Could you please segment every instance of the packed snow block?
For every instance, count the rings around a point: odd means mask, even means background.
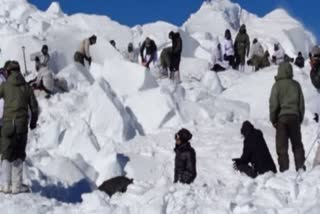
[[[100,150],[100,146],[98,142],[89,125],[88,123],[83,120],[79,119],[74,119],[73,124],[72,123],[70,128],[66,129],[64,136],[58,148],[58,151],[62,154],[69,157],[73,158],[79,154],[87,161],[91,160],[98,152]]]
[[[168,121],[175,116],[175,105],[171,97],[166,94],[162,92],[160,88],[156,88],[137,93],[131,96],[126,100],[125,105],[129,107],[137,118],[137,122],[141,125],[146,133],[151,132],[160,128]]]
[[[141,91],[158,87],[158,83],[151,73],[143,67],[137,64],[129,62],[123,60],[119,60],[115,59],[116,60],[109,60],[105,61],[103,72],[105,72],[102,74],[119,96],[129,96],[138,92]]]
[[[91,163],[95,170],[98,174],[98,176],[96,180],[96,186],[100,186],[103,182],[114,177],[120,176],[124,175],[124,170],[119,160],[119,156],[116,151],[115,146],[113,142],[108,142],[92,160]]]
[[[58,78],[63,79],[67,81],[68,88],[69,90],[74,89],[82,88],[83,87],[87,87],[94,83],[94,79],[93,77],[87,69],[81,65],[77,63],[75,63],[68,66],[59,72],[56,76]]]
[[[190,58],[183,58],[181,59],[180,70],[180,74],[183,80],[192,80],[201,81],[201,80],[206,72],[207,71],[209,70],[209,65],[207,61],[202,59]]]
[[[88,95],[87,106],[85,112],[87,116],[86,117],[89,122],[90,126],[96,135],[102,137],[108,137],[121,142],[132,139],[136,134],[136,129],[132,120],[131,115],[127,112],[125,108],[119,99],[110,86],[106,81],[102,79],[98,79],[96,83],[89,89]]]
[[[42,21],[32,18],[28,20],[28,22],[29,32],[33,34],[34,35],[40,35],[47,31],[51,26],[51,24],[45,21]]]
[[[222,93],[223,89],[219,76],[218,77],[217,73],[211,71],[207,71],[203,77],[201,81],[201,82],[206,89],[212,94],[214,95],[218,95],[218,94]]]

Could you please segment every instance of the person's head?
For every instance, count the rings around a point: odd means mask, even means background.
[[[239,31],[241,34],[246,34],[246,25],[244,24],[242,24]]]
[[[174,32],[172,31],[170,31],[168,35],[169,39],[173,39],[174,35]]]
[[[249,136],[249,135],[252,131],[254,128],[254,126],[248,121],[244,121],[243,123],[240,131],[241,133],[245,138]]]
[[[312,58],[320,58],[320,47],[317,45],[313,47],[311,51],[311,54]]]
[[[116,42],[113,40],[108,41],[110,42],[110,44],[114,47],[116,47]]]
[[[278,51],[280,47],[279,48],[279,43],[275,43],[274,46],[274,51]]]
[[[310,61],[312,68],[318,68],[319,65],[320,67],[320,48],[317,44],[316,46],[314,46],[309,54]]]
[[[134,46],[133,48],[133,43],[129,43],[128,46],[128,50],[129,54],[131,52],[133,52]]]
[[[192,138],[192,135],[189,130],[188,130],[184,128],[183,128],[179,130],[178,133],[175,134],[175,140],[177,145],[178,145],[189,142]]]
[[[89,39],[90,45],[92,45],[96,44],[97,39],[96,35],[92,35]]]
[[[257,40],[259,39],[255,38],[254,37],[253,44],[255,44],[259,41]]]
[[[4,67],[3,67],[5,74],[6,78],[8,78],[11,74],[13,72],[20,72],[20,66],[18,62],[16,61],[12,61],[8,60],[10,61],[6,61]]]
[[[302,57],[302,53],[300,52],[298,52],[298,56],[301,57]]]
[[[145,43],[146,47],[150,47],[151,45],[151,40],[148,36],[145,40]]]
[[[48,46],[46,44],[42,46],[41,52],[45,55],[49,54],[48,53]]]
[[[232,39],[231,33],[229,29],[228,28],[225,32],[225,39],[230,40]]]

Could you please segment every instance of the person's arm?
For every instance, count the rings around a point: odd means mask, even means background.
[[[4,97],[4,83],[1,83],[0,86],[0,99]]]
[[[304,118],[305,110],[305,104],[303,92],[300,85],[299,86],[299,104],[300,118],[300,122],[302,123]]]
[[[47,67],[50,59],[50,55],[48,54],[49,55],[44,55],[44,59],[42,63],[41,62],[42,66]]]
[[[270,119],[271,123],[275,126],[277,124],[278,116],[280,105],[278,98],[278,92],[276,84],[274,84],[272,88],[270,97],[269,101],[269,105]]]
[[[241,156],[238,162],[239,163],[244,164],[248,164],[250,161],[252,155],[250,150],[249,147],[248,143],[246,142],[247,140],[246,138],[244,141],[243,151]]]
[[[90,51],[90,44],[89,39],[86,39],[84,42],[84,47],[85,55],[87,59],[91,58]]]
[[[184,171],[182,173],[181,177],[181,181],[182,183],[186,183],[188,184],[192,182],[196,176],[196,155],[193,149],[192,151],[188,152],[185,157],[186,167]]]
[[[140,49],[140,54],[142,62],[144,62],[143,51],[144,53],[145,47],[145,43],[144,41]]]
[[[175,54],[179,54],[181,52],[182,48],[182,41],[180,37],[179,36],[176,40],[176,44],[173,50],[174,55]]]
[[[247,54],[247,58],[249,56],[250,50],[250,40],[248,34],[246,37],[246,42]]]

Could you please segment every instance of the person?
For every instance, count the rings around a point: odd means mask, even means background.
[[[248,58],[250,51],[250,39],[247,33],[246,27],[243,23],[243,25],[241,25],[239,32],[236,37],[234,46],[236,57],[236,61],[235,68],[239,69],[240,71],[244,72],[244,68],[246,60],[245,60],[247,55]],[[240,69],[239,67],[240,65]]]
[[[225,61],[223,57],[221,45],[219,42],[214,52],[213,57],[213,66],[210,70],[212,71],[219,72],[225,71],[229,66],[229,62]]]
[[[161,70],[160,75],[164,77],[166,76],[170,78],[171,70],[170,71],[171,59],[172,47],[167,47],[162,50],[160,56],[160,60]]]
[[[109,42],[111,46],[113,46],[116,50],[117,46],[116,48],[116,42],[114,40],[110,40]]]
[[[297,81],[293,80],[293,70],[292,65],[288,62],[284,62],[279,65],[277,76],[275,78],[275,82],[272,88],[269,101],[270,119],[271,122],[276,129],[276,148],[280,170],[281,173],[289,169],[288,140],[290,139],[294,156],[296,170],[305,169],[304,163],[305,161],[305,153],[301,135],[301,123],[303,122],[305,110],[304,100],[304,96],[300,85]]]
[[[169,39],[171,39],[172,43],[171,53],[170,68],[170,79],[175,79],[178,81],[180,81],[180,75],[179,71],[180,66],[183,43],[179,32],[174,33],[176,32],[171,31],[170,33],[169,31]]]
[[[252,47],[250,55],[250,60],[248,61],[248,65],[253,65],[256,72],[257,71],[261,69],[264,68],[264,61],[265,53],[263,48],[259,41],[255,38],[253,41]]]
[[[88,61],[90,67],[92,60],[92,58],[90,52],[90,46],[96,44],[97,38],[95,35],[92,35],[92,36],[87,39],[86,39],[82,41],[78,50],[75,54],[74,57],[74,61],[79,63],[85,66],[85,60]]]
[[[155,63],[157,59],[157,47],[154,41],[148,37],[147,37],[143,43],[140,49],[140,54],[142,62],[142,63],[145,67],[149,69],[150,63],[153,62]],[[145,55],[144,53],[145,51]]]
[[[0,191],[6,193],[10,193],[17,194],[23,192],[27,192],[28,188],[22,184],[23,164],[26,157],[26,148],[28,133],[28,128],[29,110],[31,115],[30,128],[32,130],[36,128],[37,124],[39,110],[37,101],[31,88],[25,81],[20,71],[19,63],[15,61],[9,61],[5,63],[4,69],[7,73],[7,81],[0,85],[0,98],[4,98],[4,107],[3,122],[1,134],[1,156],[2,173]]]
[[[311,70],[310,75],[311,81],[315,88],[320,92],[320,47],[318,46],[314,46],[309,56],[310,58]]]
[[[244,138],[243,147],[243,152],[240,158],[233,159],[234,163],[233,165],[234,169],[243,173],[252,178],[256,178],[257,176],[265,173],[271,171],[275,173],[277,172],[276,167],[263,136],[263,133],[259,130],[255,129],[253,125],[248,121],[244,121],[241,128],[241,133]]]
[[[134,48],[133,43],[130,43],[128,44],[127,53],[125,54],[127,59],[131,62],[136,63],[138,62],[138,53],[137,49]]]
[[[279,65],[283,62],[285,61],[285,55],[286,55],[284,50],[280,44],[281,43],[275,43],[274,46],[274,54],[272,56],[272,62],[277,65]]]
[[[109,197],[113,197],[111,196],[118,192],[124,193],[127,191],[127,187],[131,184],[133,183],[133,179],[130,179],[124,176],[119,176],[110,179],[104,182],[100,185],[98,189],[101,191],[102,191],[109,195]]]
[[[50,57],[48,50],[48,46],[47,45],[43,45],[41,50],[41,54],[43,55],[37,56],[35,58],[35,65],[36,71],[38,71],[42,68],[47,68],[49,63]]]
[[[305,61],[304,57],[303,57],[301,52],[299,52],[297,58],[295,59],[295,63],[294,63],[297,67],[302,68],[304,68]]]
[[[176,145],[174,150],[176,154],[175,159],[174,179],[174,183],[175,183],[179,182],[184,184],[188,184],[192,183],[195,179],[197,175],[196,168],[196,154],[195,150],[191,147],[190,142],[192,135],[189,130],[182,128],[179,132],[175,134],[175,137]]]
[[[264,56],[262,61],[262,65],[265,69],[265,67],[269,67],[271,64],[269,58],[270,58],[270,54],[268,50],[266,50],[264,54]]]
[[[221,44],[221,48],[222,52],[223,60],[228,62],[229,66],[235,67],[234,66],[234,51],[233,42],[230,30],[228,28],[225,32],[225,36],[223,42]]]

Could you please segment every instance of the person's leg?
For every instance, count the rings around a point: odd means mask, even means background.
[[[217,72],[221,72],[227,70],[221,66],[222,65],[216,64],[215,64],[211,70]]]
[[[257,173],[254,169],[254,168],[246,164],[240,164],[238,165],[238,169],[241,173],[245,173],[248,176],[252,178],[256,178],[258,174]]]
[[[297,171],[302,168],[304,169],[306,167],[304,166],[305,160],[305,153],[303,143],[302,144],[301,129],[300,122],[298,116],[290,116],[290,121],[289,119],[288,127],[289,137],[292,145],[292,149],[294,154],[294,158],[295,162],[296,170]]]
[[[280,172],[283,172],[289,169],[289,165],[288,146],[288,140],[287,121],[287,117],[285,116],[281,116],[283,117],[280,117],[277,125],[276,134],[276,149],[278,157],[278,162],[280,170]]]

